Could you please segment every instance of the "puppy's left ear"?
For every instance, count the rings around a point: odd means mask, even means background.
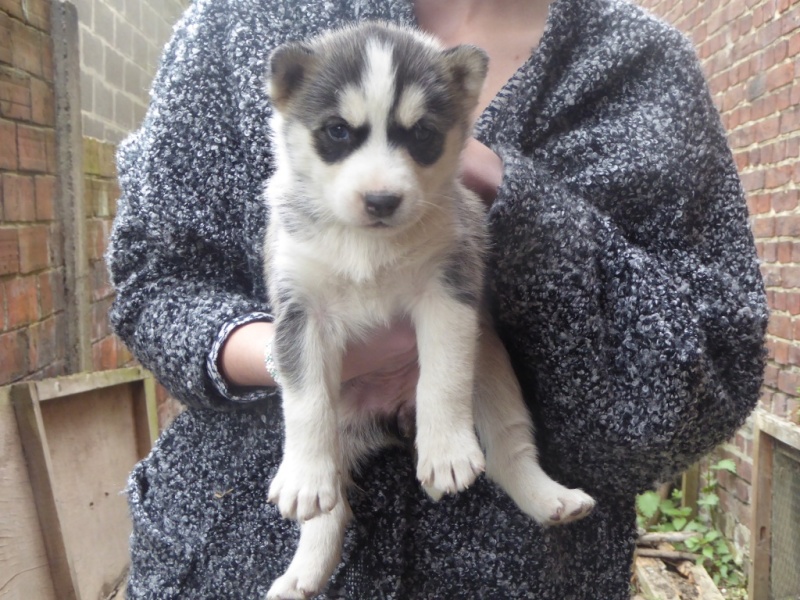
[[[291,42],[280,46],[274,50],[270,58],[268,85],[268,92],[271,100],[278,111],[285,111],[293,96],[309,77],[316,64],[316,58],[312,49],[301,43]]]
[[[457,97],[463,97],[465,109],[471,111],[477,103],[487,74],[489,58],[485,51],[476,46],[470,45],[460,45],[444,51],[444,58],[452,77],[452,84]]]

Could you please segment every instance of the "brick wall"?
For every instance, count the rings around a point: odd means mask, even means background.
[[[45,376],[59,373],[63,367],[64,312],[63,299],[63,265],[59,225],[55,218],[55,127],[52,54],[49,36],[49,1],[44,0],[0,0],[0,358],[0,384],[30,376]]]
[[[84,170],[86,175],[84,182],[87,222],[87,243],[89,265],[90,287],[92,366],[94,370],[105,370],[127,365],[133,362],[131,354],[118,338],[112,334],[108,320],[108,311],[113,300],[113,289],[109,281],[107,268],[103,257],[106,250],[119,195],[114,158],[117,146],[90,138],[84,138]]]
[[[800,178],[800,2],[796,0],[640,0],[641,4],[675,25],[692,39],[702,60],[705,72],[726,128],[746,192],[772,313],[768,337],[769,357],[765,384],[760,401],[761,407],[789,421],[800,423],[798,392],[800,380],[800,212],[798,205]],[[738,467],[738,475],[722,474],[722,521],[727,534],[745,554],[749,545],[753,439],[752,426],[748,424],[721,450],[720,457],[734,458]]]
[[[77,6],[80,23],[81,51],[81,87],[84,135],[116,144],[140,123],[147,107],[149,89],[163,46],[171,36],[172,26],[189,4],[189,0],[70,0]]]

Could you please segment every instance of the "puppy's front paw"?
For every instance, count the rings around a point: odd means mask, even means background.
[[[305,461],[287,460],[285,456],[270,486],[268,497],[269,501],[277,505],[284,518],[306,521],[320,514],[330,512],[342,498],[342,485],[340,473],[333,460]]]
[[[474,433],[470,430],[449,435],[439,431],[436,435],[418,436],[417,441],[418,454],[417,477],[426,491],[434,500],[438,500],[443,494],[454,493],[466,489],[485,469],[485,458]]]

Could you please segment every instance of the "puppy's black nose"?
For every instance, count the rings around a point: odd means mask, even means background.
[[[366,211],[369,215],[380,218],[385,218],[391,216],[396,210],[403,199],[400,195],[389,193],[366,193],[364,197]]]

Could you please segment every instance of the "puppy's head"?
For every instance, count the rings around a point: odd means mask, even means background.
[[[313,218],[381,231],[403,229],[448,200],[445,196],[456,173],[459,157],[486,74],[488,58],[482,50],[468,45],[445,50],[434,39],[416,31],[383,24],[373,23],[336,30],[304,43],[291,43],[275,49],[270,62],[269,91],[276,113],[272,128],[278,150],[279,169],[289,167],[293,184],[304,198],[297,209],[313,214]]]

